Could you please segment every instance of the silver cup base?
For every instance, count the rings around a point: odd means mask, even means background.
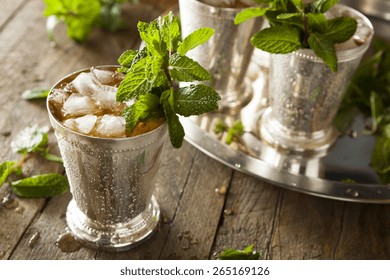
[[[260,117],[258,121],[259,133],[263,141],[274,147],[289,153],[304,155],[314,155],[318,156],[325,155],[336,141],[339,135],[335,128],[331,127],[329,129],[312,133],[308,133],[292,130],[281,125],[278,121],[273,118],[271,113],[272,109],[271,108],[267,108]]]
[[[150,203],[146,210],[133,219],[128,222],[108,225],[103,225],[87,217],[77,206],[74,200],[71,200],[68,206],[66,216],[66,220],[69,228],[76,240],[87,247],[94,249],[112,252],[116,252],[128,250],[141,244],[152,236],[159,224],[160,220],[160,208],[154,196],[153,195]]]
[[[221,99],[218,111],[222,112],[226,112],[233,113],[238,112],[244,107],[252,100],[254,91],[252,85],[252,83],[250,79],[245,79],[245,82],[243,86],[238,90],[232,91],[234,90],[227,90],[225,93],[221,94],[220,92]]]

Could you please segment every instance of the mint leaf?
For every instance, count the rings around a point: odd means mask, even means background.
[[[301,0],[290,0],[290,1],[295,7],[298,11],[301,11],[304,7],[303,1]]]
[[[179,45],[177,51],[179,54],[184,55],[190,50],[204,43],[209,40],[212,35],[214,34],[215,30],[211,28],[204,27],[199,29],[198,29],[193,32],[186,37]]]
[[[332,7],[340,1],[338,0],[317,0],[312,3],[311,4],[312,10],[315,12],[324,13],[330,9]]]
[[[330,68],[333,72],[337,72],[338,65],[337,64],[337,60],[336,51],[333,42],[328,39],[327,38],[327,37],[322,34],[316,32],[312,32],[309,37],[308,42],[310,47],[318,57],[320,57]]]
[[[201,65],[190,58],[177,53],[170,56],[169,61],[169,65],[168,69],[171,76],[174,80],[187,82],[196,81],[202,81],[210,79],[210,76],[207,70],[204,69]]]
[[[44,159],[54,162],[63,164],[63,162],[62,157],[57,156],[46,151],[44,152],[41,153],[41,154]]]
[[[155,56],[157,56],[164,57],[167,47],[166,43],[164,42],[160,32],[159,27],[157,20],[150,23],[140,22],[139,22],[137,26],[141,39],[144,40],[147,45],[149,51]]]
[[[382,137],[377,137],[373,151],[371,157],[371,165],[375,171],[382,174],[385,173],[390,172],[390,138],[388,138],[381,136]]]
[[[240,138],[244,133],[244,127],[241,121],[242,120],[238,120],[234,123],[233,123],[232,127],[228,129],[228,133],[226,138],[225,141],[226,144],[229,145],[233,143],[233,141],[236,141],[240,139]]]
[[[62,175],[53,173],[54,174],[46,174],[38,175],[31,177],[19,180],[11,183],[11,187],[14,193],[22,197],[50,197],[64,193],[68,188],[68,182],[66,178]]]
[[[299,17],[302,15],[299,13],[282,13],[278,15],[277,18],[277,19],[281,20],[290,19],[294,17]]]
[[[165,16],[162,20],[162,23],[160,27],[163,38],[163,41],[166,43],[168,50],[172,51],[177,49],[180,38],[180,28],[179,23],[176,17],[174,17],[173,13],[169,11],[169,14]]]
[[[355,19],[348,17],[341,17],[337,18],[331,19],[327,21],[325,36],[326,36],[328,40],[330,40],[335,43],[342,43],[346,41],[354,35],[356,31],[357,27],[357,23]]]
[[[317,32],[324,33],[326,29],[327,25],[327,20],[326,16],[320,13],[308,13],[307,16],[308,23],[309,27],[311,30],[311,32]]]
[[[228,126],[220,119],[218,119],[217,123],[216,123],[214,128],[213,130],[215,134],[219,134],[224,132],[228,130]]]
[[[254,245],[250,245],[243,250],[239,250],[233,249],[230,248],[225,250],[218,256],[218,260],[259,260],[261,254],[253,250]]]
[[[371,91],[370,98],[371,113],[372,121],[372,132],[375,132],[379,126],[383,118],[383,114],[384,110],[382,98],[379,95],[379,94],[374,91]]]
[[[151,91],[152,87],[162,85],[165,81],[165,77],[162,69],[161,68],[162,61],[160,57],[154,58],[149,57],[145,57],[136,63],[129,71],[123,80],[118,88],[116,95],[116,100],[119,102],[127,101],[137,97],[141,94]]]
[[[252,7],[244,10],[243,10],[237,14],[234,20],[234,23],[237,25],[242,23],[252,18],[257,17],[263,16],[268,9],[269,8],[257,7]]]
[[[134,104],[124,110],[123,115],[126,120],[126,129],[129,133],[134,129],[138,121],[147,119],[152,113],[156,111],[159,104],[159,97],[155,95],[150,93],[145,93],[147,94],[140,95],[138,99]]]
[[[132,63],[138,52],[138,51],[131,50],[127,50],[119,57],[118,62],[121,66],[127,67],[131,67]]]
[[[46,99],[50,91],[50,89],[42,88],[35,88],[37,89],[25,90],[22,94],[22,98],[25,100],[31,100]]]
[[[197,115],[218,109],[218,102],[221,98],[215,90],[207,86],[202,84],[192,85],[188,87],[184,87],[174,92],[174,108],[177,114],[187,117],[193,115]]]
[[[273,27],[264,29],[253,36],[251,40],[252,44],[256,47],[264,51],[271,53],[284,54],[292,52],[297,50],[302,47],[301,42],[301,37],[299,29],[294,27],[280,26],[275,26]]]
[[[11,143],[11,147],[14,152],[22,154],[33,152],[35,152],[47,145],[48,141],[48,127],[44,127],[40,128],[35,125],[34,126],[28,127],[19,132]]]
[[[183,145],[182,144],[185,134],[184,129],[180,122],[180,121],[174,110],[174,96],[173,91],[174,90],[171,89],[164,91],[161,97],[160,102],[162,103],[164,111],[167,121],[169,130],[169,134],[172,145],[175,148],[179,148]]]
[[[12,166],[16,163],[12,161],[4,161],[0,166],[0,186],[2,185],[7,178],[8,176],[11,172]]]

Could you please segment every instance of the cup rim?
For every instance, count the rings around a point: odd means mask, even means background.
[[[215,6],[202,2],[198,0],[181,0],[179,1],[192,2],[191,4],[200,5],[198,6],[204,9],[215,9],[222,10],[227,12],[236,13],[244,9],[249,8],[250,8],[250,6],[246,7],[239,8],[225,7],[221,7]]]
[[[131,139],[136,141],[142,138],[147,137],[151,134],[163,129],[168,125],[166,119],[161,125],[154,129],[148,132],[134,136],[128,137],[110,138],[112,137],[102,137],[87,135],[70,129],[62,124],[53,113],[50,106],[49,101],[49,97],[52,93],[54,89],[58,88],[59,85],[66,79],[74,75],[84,72],[89,72],[92,67],[97,69],[118,68],[121,66],[117,65],[100,65],[98,66],[92,66],[88,68],[84,68],[73,72],[63,77],[54,84],[50,89],[48,97],[46,99],[46,108],[49,115],[50,121],[55,123],[55,125],[68,133],[78,135],[76,136],[82,137],[86,139],[97,141],[97,140],[106,141],[119,142],[128,141]]]

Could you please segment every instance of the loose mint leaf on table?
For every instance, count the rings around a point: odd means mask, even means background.
[[[210,76],[207,70],[204,69],[201,65],[190,58],[176,53],[170,56],[168,69],[172,79],[185,82],[210,80]]]
[[[316,32],[312,32],[309,37],[308,42],[310,47],[318,57],[322,59],[330,68],[333,72],[337,72],[338,68],[337,61],[337,57],[335,48],[334,43],[327,38],[327,37],[322,34]]]
[[[215,31],[211,28],[204,27],[197,30],[196,30],[190,34],[181,42],[179,44],[177,51],[180,55],[185,55],[188,51],[193,49],[209,40],[212,35],[213,35]]]
[[[251,41],[254,46],[264,51],[271,53],[286,54],[297,50],[302,47],[301,42],[301,35],[299,29],[292,27],[287,27],[275,26],[275,27],[263,29],[263,30],[257,33],[252,37]]]
[[[25,90],[22,94],[22,98],[25,100],[31,100],[46,99],[50,91],[50,89],[44,88],[35,88],[37,89]]]
[[[42,157],[47,160],[54,162],[63,164],[63,160],[62,157],[52,154],[47,151],[45,151],[41,153]]]
[[[38,151],[42,148],[46,146],[48,142],[48,127],[44,127],[40,128],[35,125],[34,126],[28,127],[19,132],[15,138],[11,143],[11,147],[13,151],[20,154],[24,154]]]
[[[64,193],[68,188],[68,182],[66,178],[62,175],[53,173],[54,174],[46,174],[38,175],[31,177],[19,180],[11,183],[11,187],[14,193],[22,197],[50,197]]]
[[[12,166],[16,163],[12,161],[7,161],[0,164],[0,186],[2,185],[7,178],[10,173],[11,173]]]
[[[259,260],[261,255],[257,252],[253,250],[254,245],[249,246],[243,250],[230,249],[230,248],[225,250],[219,255],[217,259],[220,260]]]
[[[206,112],[218,109],[218,102],[220,98],[217,92],[213,89],[207,86],[202,84],[196,85],[191,85],[187,87],[180,88],[174,92],[174,108],[176,113],[186,117],[194,115],[198,115]]]

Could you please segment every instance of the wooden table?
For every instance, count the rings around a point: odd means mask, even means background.
[[[168,146],[161,169],[158,175],[156,194],[162,211],[163,221],[157,233],[144,244],[130,251],[119,253],[107,253],[83,248],[66,253],[59,248],[55,241],[66,231],[65,210],[71,197],[70,193],[49,199],[27,199],[17,198],[11,203],[5,201],[10,187],[4,184],[0,189],[0,259],[214,259],[216,254],[229,247],[241,249],[253,243],[256,250],[261,251],[264,259],[390,259],[390,205],[374,205],[343,202],[319,198],[284,190],[231,169],[210,158],[186,142],[181,150],[175,150]],[[95,65],[114,64],[118,56],[127,48],[137,48],[139,43],[136,27],[137,20],[150,21],[173,5],[176,0],[154,1],[143,1],[127,11],[130,29],[116,33],[94,31],[89,41],[82,45],[77,44],[66,38],[64,26],[57,27],[57,47],[50,47],[45,31],[44,5],[42,0],[3,0],[0,12],[0,91],[2,101],[0,105],[0,162],[19,158],[10,148],[10,142],[20,130],[31,124],[50,125],[44,102],[29,102],[22,100],[21,94],[24,90],[39,87],[49,87],[66,74],[79,69]],[[63,172],[61,165],[48,163],[41,160],[31,160],[23,171],[28,175],[44,172]],[[220,195],[215,190],[223,186],[227,187],[227,193]],[[55,141],[51,132],[51,141]]]

